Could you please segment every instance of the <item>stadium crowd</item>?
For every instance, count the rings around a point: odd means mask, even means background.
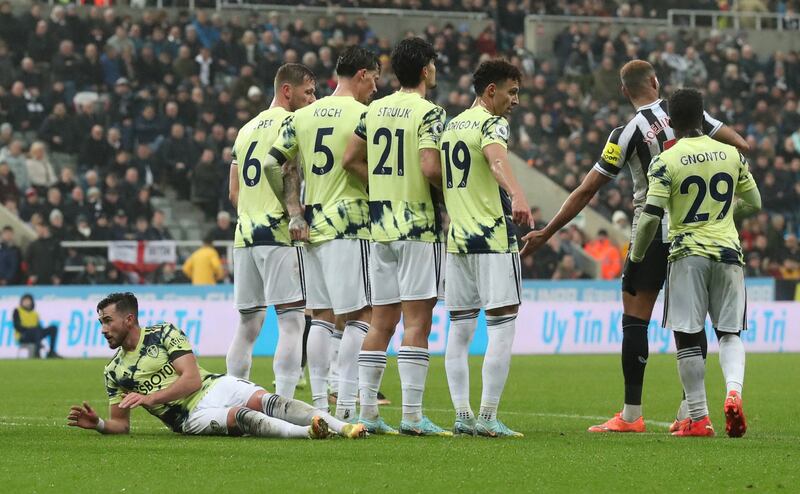
[[[100,275],[94,261],[76,250],[60,248],[60,240],[170,239],[163,212],[153,209],[150,198],[172,189],[180,199],[192,200],[210,219],[231,208],[227,200],[227,169],[237,129],[266,106],[272,97],[271,81],[282,62],[303,62],[317,73],[317,97],[330,94],[335,86],[333,71],[339,49],[359,43],[379,52],[384,67],[376,98],[396,90],[388,62],[393,42],[372,30],[363,17],[349,23],[345,16],[321,17],[312,25],[271,12],[254,12],[224,20],[219,14],[144,10],[138,17],[122,16],[109,9],[56,6],[48,12],[36,3],[25,13],[13,13],[8,1],[0,4],[0,184],[1,203],[34,227],[38,237],[24,254],[13,247],[13,232],[4,231],[0,252],[0,283],[90,283],[125,279],[111,266]],[[633,57],[649,60],[656,68],[665,95],[684,84],[704,89],[708,112],[732,126],[751,144],[750,162],[763,194],[766,212],[744,221],[742,231],[749,274],[800,279],[800,252],[796,243],[800,216],[800,119],[797,104],[800,64],[797,53],[777,51],[768,57],[757,57],[744,36],[732,37],[713,32],[708,39],[682,30],[677,36],[635,28],[612,37],[609,27],[574,22],[555,38],[552,59],[538,59],[524,46],[522,12],[636,16],[639,8],[657,8],[656,2],[637,3],[629,15],[612,1],[503,2],[499,14],[495,2],[466,1],[478,10],[492,9],[494,20],[476,37],[459,25],[425,26],[416,34],[431,40],[438,52],[439,86],[432,96],[453,117],[472,102],[471,73],[481,58],[505,55],[525,72],[519,107],[511,117],[513,151],[568,190],[575,189],[600,154],[609,131],[624,123],[633,110],[619,92],[618,68]],[[615,246],[606,234],[590,239],[573,225],[522,266],[527,277],[569,279],[586,277],[579,249],[600,260],[602,278],[615,278],[620,274],[626,246]],[[629,231],[632,214],[631,176],[622,174],[590,203],[624,233]],[[454,0],[316,2],[322,4],[462,9],[464,3]],[[154,274],[153,281],[179,280],[173,265]],[[64,275],[64,266],[85,265],[85,273]],[[232,226],[220,219],[216,238],[223,238]],[[772,1],[762,6],[778,10]]]

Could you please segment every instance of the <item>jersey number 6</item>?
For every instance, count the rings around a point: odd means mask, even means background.
[[[245,158],[245,162],[242,171],[242,175],[245,185],[252,187],[256,186],[259,182],[261,177],[262,169],[260,161],[256,158],[251,156],[257,145],[257,141],[253,141],[249,147]],[[253,168],[256,170],[252,177],[250,176]]]

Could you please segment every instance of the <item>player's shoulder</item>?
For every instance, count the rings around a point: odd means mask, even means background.
[[[120,363],[121,361],[123,348],[119,347],[111,358],[104,367],[104,375],[109,376]]]

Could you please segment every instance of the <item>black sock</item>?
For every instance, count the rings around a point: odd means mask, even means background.
[[[645,368],[649,354],[649,348],[647,336],[648,321],[624,314],[622,318],[623,335],[622,348],[622,365],[625,388],[625,404],[634,405],[641,405],[642,392]]]
[[[308,315],[305,315],[305,325],[304,329],[302,346],[301,369],[306,367],[307,360],[307,342],[311,325],[312,317]]]

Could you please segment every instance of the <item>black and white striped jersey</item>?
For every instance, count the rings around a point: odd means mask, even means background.
[[[649,104],[639,107],[635,115],[626,125],[615,128],[611,133],[600,157],[594,166],[596,171],[612,179],[616,177],[626,163],[630,167],[633,183],[634,229],[646,200],[648,186],[647,171],[652,158],[661,153],[675,138],[673,129],[669,126],[667,101],[659,99]],[[704,111],[704,120],[703,129],[706,135],[713,136],[724,124]],[[665,240],[668,222],[666,216],[662,231]]]

